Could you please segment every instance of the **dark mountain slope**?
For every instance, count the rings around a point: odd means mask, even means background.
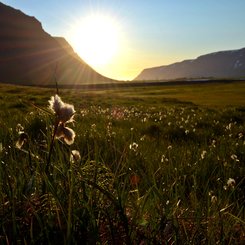
[[[64,39],[58,38],[58,39],[51,36],[43,30],[41,23],[34,18],[24,14],[20,11],[0,3],[0,82],[5,82],[23,84],[45,85],[54,83],[54,74],[56,77],[59,84],[69,84],[71,85],[87,83],[108,82],[113,81],[99,74],[89,66],[80,58],[74,52],[68,43]]]

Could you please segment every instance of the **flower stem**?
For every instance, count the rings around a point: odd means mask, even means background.
[[[53,133],[51,142],[49,151],[46,165],[45,170],[46,175],[48,175],[49,171],[49,167],[50,165],[52,152],[53,150],[55,137],[57,130],[59,122],[56,122],[55,125]]]
[[[72,224],[72,206],[73,190],[73,176],[72,167],[70,166],[68,173],[68,183],[69,189],[68,206],[68,212],[67,229],[67,244],[71,244],[71,240]]]

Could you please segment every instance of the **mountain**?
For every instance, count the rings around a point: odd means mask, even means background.
[[[144,69],[134,80],[161,80],[184,79],[199,79],[201,78],[216,79],[230,78],[234,79],[245,78],[245,48],[243,48],[238,50],[222,51],[208,54],[200,56],[198,58],[190,60],[184,60],[184,61],[168,65]]]
[[[74,52],[72,48],[64,38],[53,37],[44,31],[41,24],[38,20],[0,2],[0,82],[33,85],[45,85],[54,84],[55,80],[60,84],[74,85],[78,84],[112,82],[112,80],[99,74],[87,64]]]

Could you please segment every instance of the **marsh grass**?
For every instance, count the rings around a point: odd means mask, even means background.
[[[144,89],[133,89],[109,92],[97,91],[87,93],[72,91],[60,90],[61,96],[66,102],[73,103],[77,112],[73,128],[76,133],[75,143],[69,146],[61,140],[55,140],[52,144],[53,118],[47,111],[48,101],[55,91],[46,89],[25,88],[2,86],[1,100],[0,137],[1,148],[0,183],[0,241],[4,244],[86,244],[240,244],[244,243],[245,225],[244,219],[245,151],[245,111],[243,102],[237,106],[221,107],[214,103],[212,107],[196,105],[191,99],[183,101],[178,97],[169,99],[166,90],[163,97],[159,99],[160,90],[155,88],[149,93]],[[19,136],[20,127],[29,137],[20,150],[15,146]],[[70,157],[72,150],[79,150],[82,159],[72,163]],[[45,170],[51,143],[53,147],[47,174]],[[233,186],[228,181],[230,177],[236,182]],[[188,97],[188,92],[181,96]],[[216,98],[212,95],[213,103]]]

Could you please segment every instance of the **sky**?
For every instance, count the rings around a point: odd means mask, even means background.
[[[41,22],[44,30],[53,36],[62,36],[69,42],[81,58],[101,74],[114,79],[123,80],[133,80],[143,69],[157,66],[166,65],[188,59],[193,59],[204,54],[224,50],[239,49],[245,47],[245,13],[245,0],[145,0],[47,0],[0,0],[3,3],[18,9],[27,14],[33,16]],[[96,23],[91,23],[92,19],[97,19]]]

